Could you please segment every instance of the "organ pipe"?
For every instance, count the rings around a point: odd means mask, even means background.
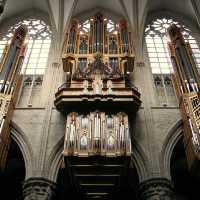
[[[129,32],[127,23],[123,20],[121,21],[117,24],[113,25],[115,27],[114,28],[110,33],[108,29],[109,20],[102,15],[101,13],[98,13],[88,21],[89,25],[88,31],[84,32],[81,27],[82,27],[81,23],[80,23],[76,20],[72,20],[71,24],[67,33],[67,37],[65,45],[66,53],[82,54],[87,51],[86,50],[88,47],[89,49],[88,53],[91,54],[96,53],[111,54],[115,54],[120,53],[118,50],[119,48],[122,54],[123,53],[131,53],[133,48],[132,43],[130,32]],[[88,42],[88,46],[87,48],[87,44]],[[79,49],[79,51],[76,50]]]
[[[122,50],[123,53],[129,53],[129,35],[127,27],[127,25],[126,21],[121,21],[120,25],[121,33]]]
[[[70,31],[68,32],[67,49],[67,53],[75,53],[75,51],[77,48],[76,44],[77,38],[77,34],[78,24],[76,20],[75,20],[73,21],[72,22],[70,27]]]
[[[199,173],[194,169],[198,169],[200,166],[199,157],[200,159],[200,107],[199,80],[199,76],[194,60],[190,46],[185,42],[182,34],[180,30],[176,25],[172,25],[168,30],[168,34],[171,41],[169,44],[169,48],[171,53],[171,57],[174,71],[173,77],[173,81],[178,99],[179,99],[180,108],[183,121],[183,131],[184,139],[183,139],[185,147],[188,164],[189,168],[192,173]]]
[[[123,113],[119,113],[115,115],[108,115],[103,112],[95,112],[89,113],[85,115],[74,113],[70,113],[67,117],[67,122],[66,127],[71,127],[66,129],[65,145],[63,155],[75,155],[77,151],[79,156],[88,156],[89,154],[96,155],[96,154],[101,155],[105,154],[109,156],[116,156],[117,154],[122,155],[129,155],[131,150],[130,147],[130,141],[128,127],[129,127],[127,117],[127,115]],[[88,126],[84,127],[84,128],[80,126],[75,128],[75,124],[77,124],[80,117],[80,121],[86,118],[88,119]],[[80,148],[78,151],[77,147],[83,145],[81,138],[85,137],[84,138],[84,144],[86,144],[86,148]],[[72,131],[73,129],[73,144],[71,139],[67,139],[71,137]],[[112,140],[113,148],[110,148],[111,142]],[[113,120],[116,122],[113,127]],[[112,126],[109,126],[110,122],[112,122]]]
[[[20,88],[22,77],[20,74],[21,69],[25,55],[26,51],[26,46],[24,43],[26,36],[27,32],[27,28],[24,26],[20,26],[15,32],[10,44],[6,47],[3,55],[1,64],[0,69],[1,69],[0,74],[0,103],[1,101],[0,108],[0,167],[2,170],[5,166],[6,160],[10,142],[10,129],[9,125],[10,123],[18,94]]]
[[[198,93],[199,89],[199,76],[197,71],[196,66],[194,66],[195,61],[194,63],[193,57],[189,54],[190,48],[186,43],[184,40],[179,28],[174,25],[168,30],[169,39],[170,38],[171,39],[171,43],[172,47],[170,48],[172,53],[176,55],[172,57],[172,61],[175,66],[176,70],[178,74],[177,74],[181,81],[182,85],[181,85],[184,90],[184,92],[188,92],[188,93],[197,91]]]
[[[73,20],[67,32],[63,50],[63,65],[64,71],[71,76],[66,80],[70,82],[68,88],[61,87],[59,92],[66,92],[67,99],[74,98],[77,94],[80,101],[80,107],[74,108],[78,113],[72,113],[67,109],[63,109],[67,117],[66,134],[63,154],[67,156],[84,156],[97,155],[120,156],[129,156],[131,150],[128,125],[128,115],[124,113],[115,113],[121,110],[120,105],[115,111],[106,104],[117,101],[123,104],[128,99],[135,102],[135,96],[136,89],[131,87],[127,87],[127,74],[133,73],[134,61],[134,57],[131,40],[130,32],[127,24],[124,20],[116,23],[102,15],[101,13],[98,13],[84,22]],[[95,111],[96,105],[92,105],[90,114],[84,109],[88,109],[81,106],[82,100],[86,103],[97,104],[98,111]],[[72,129],[74,130],[73,138],[74,142],[70,143],[69,136]],[[87,126],[83,125],[87,120]],[[105,108],[101,105],[105,103]]]

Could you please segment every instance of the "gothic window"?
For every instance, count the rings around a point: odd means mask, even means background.
[[[173,70],[167,43],[168,41],[167,34],[167,30],[171,24],[175,24],[181,28],[184,38],[188,42],[189,42],[193,52],[194,59],[197,65],[197,67],[200,71],[200,51],[199,46],[197,42],[188,28],[182,24],[173,20],[174,19],[160,18],[162,19],[157,19],[151,22],[146,28],[145,32],[145,36],[148,54],[149,59],[155,84],[157,88],[156,88],[158,95],[162,95],[158,98],[162,98],[161,104],[173,104],[175,101],[173,89],[171,82],[171,77],[170,75]],[[159,76],[160,81],[157,80]]]
[[[32,18],[28,19],[26,19],[19,22],[13,26],[8,30],[7,34],[1,37],[0,40],[0,57],[1,57],[6,44],[8,44],[13,36],[13,32],[22,24],[27,26],[28,30],[28,35],[27,39],[28,47],[22,69],[21,73],[23,74],[30,75],[43,75],[47,66],[47,62],[48,58],[49,50],[51,43],[51,32],[49,26],[47,26],[45,22],[41,20]]]

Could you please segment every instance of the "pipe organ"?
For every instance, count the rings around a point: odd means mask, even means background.
[[[118,113],[114,115],[108,114],[103,112],[95,111],[97,112],[92,112],[86,115],[84,114],[80,115],[77,113],[71,113],[67,116],[66,131],[65,137],[64,150],[63,154],[67,156],[70,155],[83,156],[96,155],[109,156],[113,156],[130,155],[131,151],[131,148],[129,132],[128,118],[127,114],[123,113]]]
[[[124,21],[120,21],[117,25],[107,18],[98,12],[95,16],[83,23],[73,19],[67,32],[63,48],[63,67],[66,77],[66,82],[58,90],[56,94],[55,104],[58,109],[67,114],[66,139],[65,144],[64,155],[85,155],[90,156],[96,153],[104,155],[130,155],[130,142],[129,133],[123,136],[127,140],[123,148],[118,146],[119,135],[121,130],[119,125],[120,119],[124,119],[122,128],[128,132],[128,115],[124,113],[132,112],[136,112],[140,104],[140,95],[136,87],[133,86],[129,76],[133,72],[134,64],[134,55],[133,46],[131,38],[131,33],[128,29],[128,24]],[[113,140],[116,145],[112,152],[105,146]],[[80,121],[87,118],[89,127],[82,129]],[[108,122],[113,121],[113,131],[106,129]],[[82,142],[87,142],[87,148],[83,151],[81,150]],[[107,137],[112,131],[113,137]],[[84,133],[85,135],[83,138],[79,135]],[[70,141],[73,137],[73,146]],[[82,113],[86,113],[84,119]],[[113,116],[108,119],[108,115]]]
[[[197,70],[189,43],[185,42],[183,38],[182,34],[180,30],[176,25],[172,25],[168,30],[168,34],[170,39],[171,39],[171,43],[169,43],[169,48],[171,53],[171,57],[174,71],[173,77],[173,81],[178,99],[179,99],[179,103],[183,121],[183,129],[184,139],[183,137],[185,147],[188,164],[190,171],[195,173],[197,168],[198,168],[200,156],[200,98],[199,87],[200,89],[199,75]]]
[[[9,147],[10,139],[10,129],[9,127],[16,101],[19,90],[21,83],[22,78],[20,72],[23,62],[25,55],[26,50],[26,46],[24,43],[26,36],[27,32],[27,28],[21,25],[15,32],[10,44],[5,47],[1,60],[0,67],[0,168],[4,168],[6,163],[6,159]]]
[[[65,77],[65,83],[61,85],[55,95],[55,107],[66,116],[66,126],[63,155],[65,163],[74,183],[81,191],[84,184],[83,192],[87,199],[101,197],[108,200],[113,189],[119,187],[121,173],[126,174],[126,170],[129,166],[131,151],[131,142],[129,122],[130,116],[134,117],[141,103],[140,98],[140,94],[131,81],[131,77],[134,69],[134,53],[131,35],[126,22],[122,21],[115,23],[98,12],[95,16],[84,22],[80,22],[77,20],[72,20],[64,40],[62,60]],[[110,186],[111,192],[105,191],[105,186]],[[109,173],[108,169],[111,165],[115,170]],[[95,192],[91,187],[95,187]],[[114,180],[113,177],[119,177]]]

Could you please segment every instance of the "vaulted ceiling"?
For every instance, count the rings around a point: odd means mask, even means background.
[[[81,13],[85,13],[89,10],[93,10],[99,8],[104,9],[117,15],[127,18],[131,24],[134,29],[139,29],[144,23],[148,14],[163,10],[182,15],[198,24],[198,16],[200,13],[200,5],[199,0],[17,0],[7,0],[4,13],[0,17],[0,23],[4,20],[20,15],[30,10],[36,11],[40,11],[46,13],[50,16],[50,21],[56,26],[57,30],[61,29],[62,31],[70,16],[74,15],[78,15]]]

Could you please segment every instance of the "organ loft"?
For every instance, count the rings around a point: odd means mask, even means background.
[[[164,0],[100,0],[44,0],[0,0],[0,199],[13,200],[157,200],[199,200],[200,172],[200,35],[200,5],[198,0],[184,0],[180,1]]]
[[[73,179],[76,183],[86,199],[91,198],[110,198],[115,187],[120,187],[120,177],[125,173],[129,166],[131,155],[130,118],[128,114],[135,115],[141,103],[140,94],[129,78],[132,76],[134,68],[134,50],[130,31],[126,21],[121,21],[117,24],[113,24],[105,17],[101,13],[97,13],[87,21],[83,23],[76,20],[72,20],[64,40],[62,59],[66,82],[59,87],[55,95],[55,107],[66,116],[66,125],[63,154],[65,163],[71,170]]]

